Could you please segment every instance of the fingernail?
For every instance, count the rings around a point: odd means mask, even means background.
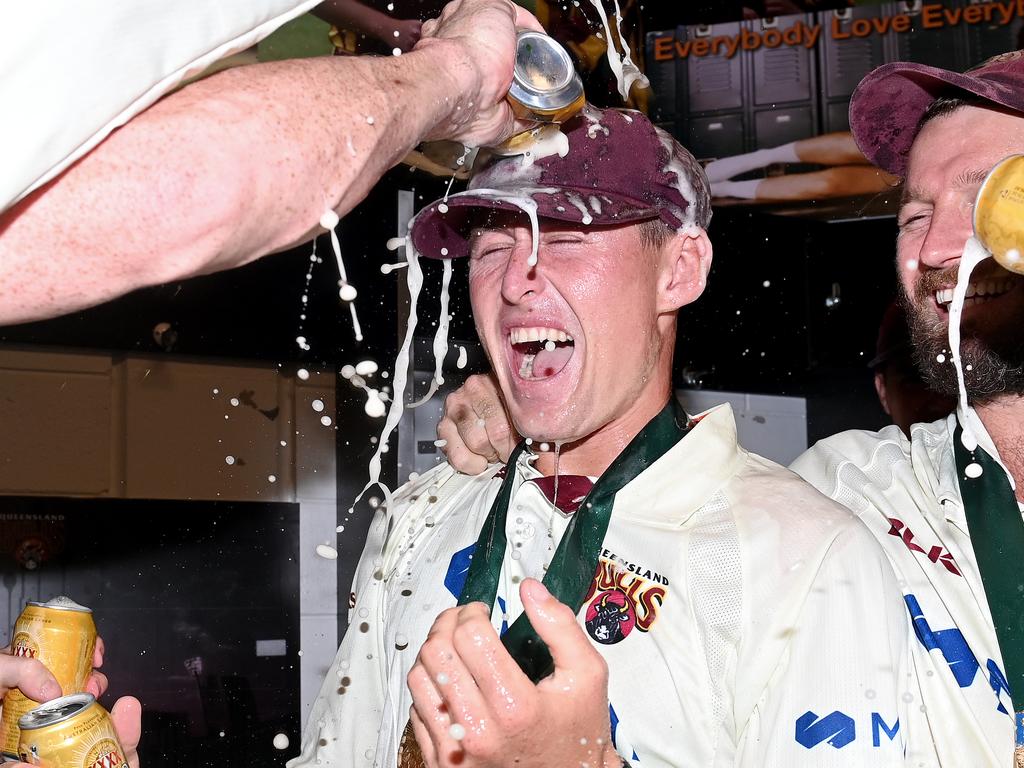
[[[552,595],[543,583],[538,580],[530,579],[529,587],[533,598],[536,602],[545,602],[552,599]]]

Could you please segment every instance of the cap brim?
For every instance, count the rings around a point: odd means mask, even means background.
[[[422,210],[412,221],[410,233],[413,246],[421,256],[432,258],[458,258],[469,255],[469,237],[473,226],[479,223],[478,213],[482,210],[523,211],[522,207],[512,201],[515,197],[531,199],[537,204],[537,217],[589,226],[611,226],[658,218],[658,209],[627,197],[602,191],[545,187],[512,191],[494,190],[504,196],[482,193],[478,190],[471,190],[450,196],[445,200],[436,201]]]
[[[921,119],[931,104],[939,97],[969,94],[979,97],[995,105],[1013,109],[1019,101],[998,83],[989,78],[983,79],[917,63],[897,62],[881,66],[869,73],[859,84],[851,98],[849,114],[851,131],[858,146],[870,162],[886,171],[902,178],[906,174],[908,158]]]

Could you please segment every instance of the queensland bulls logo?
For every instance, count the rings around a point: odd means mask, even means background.
[[[584,622],[587,631],[594,640],[602,644],[615,644],[624,639],[635,629],[642,633],[648,632],[655,623],[668,592],[668,578],[640,565],[628,561],[604,549],[592,583],[584,600],[586,607]]]
[[[635,613],[632,605],[625,593],[617,589],[598,593],[591,602],[587,609],[585,624],[588,632],[593,639],[602,644],[614,644],[625,638],[633,629],[636,623]]]

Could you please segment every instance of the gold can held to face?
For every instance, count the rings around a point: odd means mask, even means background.
[[[1012,155],[1001,161],[992,168],[979,190],[975,204],[973,222],[975,235],[1001,266],[1012,272],[1024,275],[1024,155]]]
[[[514,112],[519,119],[550,123],[560,123],[566,121],[581,110],[585,101],[583,85],[566,50],[554,39],[542,33],[527,30],[518,33],[516,57],[512,84],[507,96]]]

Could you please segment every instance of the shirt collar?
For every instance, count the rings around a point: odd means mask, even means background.
[[[937,470],[937,497],[942,506],[947,520],[965,530],[967,526],[963,503],[960,491],[953,444],[957,422],[963,424],[966,420],[963,410],[958,406],[956,412],[947,416],[945,439],[929,447],[933,464]],[[972,413],[971,423],[973,432],[980,448],[986,451],[1003,469],[1010,481],[1011,487],[1014,486],[1013,476],[1006,470],[995,445],[980,419]]]
[[[616,499],[616,513],[623,517],[662,525],[681,526],[723,486],[736,473],[747,454],[737,442],[735,422],[731,406],[724,404],[693,417],[691,430],[687,435],[618,493]]]

